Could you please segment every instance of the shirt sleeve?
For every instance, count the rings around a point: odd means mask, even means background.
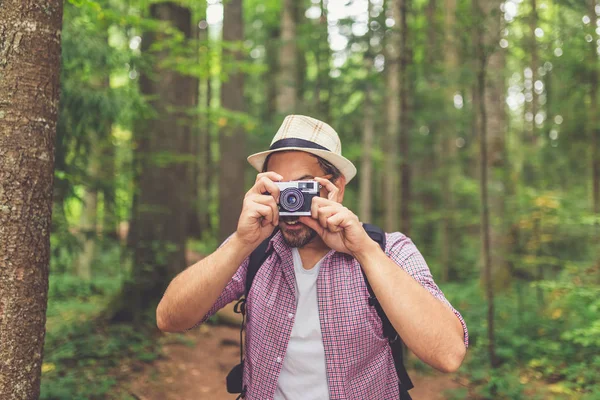
[[[235,300],[241,298],[245,291],[245,283],[249,261],[249,257],[244,260],[212,306],[204,317],[195,325],[191,329],[196,328],[207,320],[223,307]],[[228,237],[221,245],[221,248],[229,239]]]
[[[468,347],[469,340],[467,326],[462,316],[449,302],[445,297],[443,293],[434,281],[429,268],[422,255],[410,238],[399,232],[386,235],[386,253],[391,259],[408,273],[419,283],[435,297],[451,309],[459,320],[463,328],[465,346]]]

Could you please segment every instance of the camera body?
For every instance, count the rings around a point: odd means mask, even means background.
[[[322,186],[317,181],[291,181],[287,182],[274,182],[280,188],[280,194],[278,207],[280,216],[311,216],[311,209],[312,199],[319,196],[319,193]]]

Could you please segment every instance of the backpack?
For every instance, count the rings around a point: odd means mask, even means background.
[[[267,253],[268,244],[274,235],[279,231],[277,227],[270,237],[265,240],[251,253],[249,261],[245,286],[245,295],[235,304],[234,311],[242,314],[242,320],[240,334],[240,364],[236,365],[230,372],[227,377],[227,388],[228,392],[233,394],[240,393],[237,399],[241,399],[245,398],[246,392],[246,387],[243,383],[243,347],[242,334],[245,326],[246,304],[246,300],[254,279],[258,271],[262,265],[272,253],[273,248]],[[378,301],[364,273],[361,269],[370,296],[368,300],[370,305],[375,308],[382,322],[383,331],[384,335],[388,340],[392,353],[398,378],[400,396],[400,400],[411,400],[411,395],[407,392],[414,387],[403,363],[403,342],[393,327]],[[385,232],[380,228],[374,225],[368,224],[362,224],[365,230],[371,239],[377,242],[385,252],[386,241]]]

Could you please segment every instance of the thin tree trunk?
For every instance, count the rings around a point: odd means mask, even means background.
[[[455,211],[454,196],[454,177],[458,174],[456,157],[457,149],[455,142],[457,135],[456,130],[443,128],[439,134],[440,138],[440,157],[443,168],[441,172],[442,203],[443,205],[441,226],[442,240],[442,256],[441,269],[443,282],[449,281],[451,275],[453,260],[453,253],[455,238],[453,230],[453,219]],[[446,93],[446,100],[449,104],[457,90],[454,79],[458,74],[458,50],[455,38],[456,12],[456,0],[445,0],[444,8],[445,14],[445,28],[444,59],[446,73],[452,79]],[[456,110],[452,104],[448,108],[452,114],[456,116]],[[457,120],[453,118],[451,126],[456,126]]]
[[[37,399],[40,394],[40,383],[47,305],[54,157],[59,97],[59,87],[63,1],[47,0],[42,8],[38,3],[7,0],[0,7],[0,398],[4,400]]]
[[[140,90],[148,99],[156,114],[156,119],[139,121],[135,128],[136,154],[140,167],[137,183],[138,193],[132,214],[135,230],[131,239],[134,255],[132,279],[125,287],[112,312],[113,320],[141,322],[143,311],[156,306],[170,280],[185,267],[185,246],[189,213],[190,161],[193,157],[191,143],[191,122],[185,111],[194,105],[196,87],[190,78],[160,66],[169,55],[169,49],[163,49],[151,54],[155,56],[152,74],[142,73],[140,77]],[[192,34],[190,9],[171,3],[159,3],[150,6],[150,16],[160,21],[168,22],[175,28],[181,31],[185,38],[190,39]],[[164,32],[147,32],[142,39],[142,54],[148,54],[156,41],[163,39]]]
[[[531,73],[531,77],[524,78],[531,81],[531,87],[527,90],[531,95],[531,101],[527,103],[526,112],[530,112],[533,118],[531,122],[525,122],[526,124],[529,141],[535,148],[539,142],[538,131],[535,121],[535,117],[538,112],[538,96],[535,91],[535,83],[538,77],[539,62],[537,40],[535,34],[535,30],[538,24],[537,4],[537,0],[530,0],[530,5],[531,9],[529,18],[530,42],[530,49],[531,63],[530,67]]]
[[[331,80],[330,75],[330,62],[332,55],[328,40],[321,40],[315,52],[317,64],[317,78],[315,96],[316,104],[317,108],[316,113],[319,117],[326,121],[330,119]],[[320,4],[321,10],[321,15],[319,21],[319,31],[323,38],[328,38],[328,0],[321,0]]]
[[[598,99],[600,93],[599,89],[600,73],[600,59],[597,52],[597,44],[600,39],[600,35],[595,35],[594,26],[600,26],[600,15],[596,19],[596,24],[590,21],[590,34],[598,40],[592,40],[590,44],[590,66],[591,70],[590,79],[590,115],[589,119],[592,151],[592,175],[592,211],[600,217],[600,121]],[[589,13],[591,16],[595,15],[596,9],[600,4],[595,0],[589,0]]]
[[[592,40],[590,44],[590,84],[590,106],[589,121],[591,140],[591,157],[592,201],[592,212],[600,219],[600,121],[598,99],[600,93],[599,89],[600,73],[600,59],[597,50],[597,43],[600,43],[600,34],[596,35],[594,27],[596,26],[600,27],[600,16],[596,16],[596,24],[593,23],[594,19],[593,16],[596,15],[596,7],[600,7],[600,3],[596,0],[589,0],[589,14],[592,19],[589,25],[590,33],[595,40]],[[594,243],[600,243],[600,222],[595,225]],[[600,273],[600,249],[596,255],[596,268]],[[598,276],[596,281],[600,282],[600,276]]]
[[[411,116],[410,109],[410,102],[412,91],[411,73],[412,57],[412,48],[409,42],[409,32],[407,22],[407,17],[410,4],[410,0],[401,0],[401,7],[400,24],[401,36],[400,59],[400,102],[401,106],[400,119],[400,126],[399,147],[401,174],[400,205],[400,215],[401,229],[403,233],[409,236],[411,235],[411,218],[410,207],[412,194],[410,148]]]
[[[484,260],[484,269],[486,292],[486,296],[488,304],[487,316],[488,328],[488,352],[491,364],[494,369],[498,364],[495,352],[494,317],[494,290],[492,282],[492,266],[490,230],[490,222],[488,192],[488,170],[487,165],[488,161],[487,146],[487,119],[485,102],[483,100],[480,104],[479,116],[480,120],[480,183],[481,187],[480,192],[482,215],[482,241]],[[484,55],[480,61],[481,65],[478,74],[478,79],[479,95],[481,99],[485,96],[486,66],[486,60]]]
[[[297,64],[296,67],[296,112],[306,109],[304,102],[307,68],[307,61],[305,55],[305,49],[302,43],[296,43],[295,47]],[[303,1],[296,1],[293,10],[294,14],[293,15],[294,25],[296,28],[296,35],[299,36],[298,32],[302,32],[305,8]]]
[[[277,44],[281,34],[279,25],[268,28],[268,32],[269,38],[266,44],[266,57],[267,71],[264,76],[266,81],[267,88],[266,113],[263,120],[273,124],[275,123],[274,118],[277,112],[277,93],[278,89],[277,80],[271,78],[279,76],[279,57]]]
[[[245,133],[243,127],[234,123],[229,123],[222,130],[219,137],[220,149],[219,198],[219,217],[220,223],[219,237],[222,242],[236,230],[238,220],[246,188],[244,179],[246,167]],[[229,75],[227,81],[223,82],[221,90],[221,104],[224,109],[239,112],[245,112],[244,83],[244,77],[241,71],[235,71]],[[231,0],[224,5],[223,38],[224,42],[233,41],[243,41],[244,37],[242,7],[242,0]],[[238,53],[234,55],[241,62],[242,55]]]
[[[435,66],[438,56],[439,46],[437,45],[438,27],[436,15],[437,5],[438,0],[428,0],[426,8],[427,30],[427,44],[425,47],[426,54],[425,56],[426,62],[425,69],[431,69]]]
[[[388,8],[390,12],[390,16],[395,22],[394,26],[390,29],[390,33],[387,37],[385,65],[386,71],[387,93],[386,110],[386,137],[384,153],[385,176],[383,196],[385,207],[385,215],[384,228],[388,233],[397,230],[399,226],[398,215],[398,185],[399,181],[398,144],[401,113],[400,92],[401,88],[400,73],[400,50],[402,45],[401,30],[402,0],[388,0]]]
[[[205,226],[205,219],[203,215],[204,206],[203,187],[202,188],[205,158],[203,153],[205,137],[207,133],[204,129],[202,122],[205,116],[201,113],[205,110],[204,104],[200,101],[201,90],[201,86],[205,86],[203,81],[201,85],[200,78],[189,78],[193,82],[195,89],[194,94],[195,116],[193,117],[192,138],[192,146],[194,150],[194,162],[190,165],[191,171],[190,197],[192,200],[190,210],[190,214],[188,230],[188,236],[201,239]],[[197,65],[202,65],[202,56],[201,51],[202,43],[206,43],[207,39],[207,26],[203,29],[197,24],[192,24],[193,37],[199,42],[195,52]]]
[[[100,145],[100,166],[98,172],[99,186],[97,192],[102,192],[103,212],[103,220],[99,222],[102,228],[102,233],[104,237],[108,237],[116,241],[118,238],[118,231],[119,219],[117,214],[115,180],[116,175],[115,170],[115,146],[112,140],[112,135],[113,121],[107,119],[98,129],[98,134]],[[107,62],[102,65],[104,69],[101,81],[101,90],[110,91],[110,70]],[[108,43],[108,23],[105,28],[107,33],[103,39]]]
[[[374,122],[372,98],[372,91],[371,84],[369,81],[365,90],[364,111],[364,126],[362,142],[362,147],[360,185],[360,219],[364,222],[372,222],[372,200],[373,159],[372,157],[374,136]]]
[[[277,97],[277,113],[281,115],[295,112],[296,108],[297,94],[297,64],[296,35],[296,25],[294,17],[295,9],[296,5],[294,0],[284,0],[283,4],[281,28],[281,46],[279,58],[279,74],[278,78],[279,94]]]
[[[502,72],[497,63],[498,58],[496,53],[490,55],[488,49],[492,44],[497,42],[497,36],[499,21],[499,17],[493,8],[494,2],[487,0],[473,0],[473,8],[479,21],[476,48],[476,58],[479,64],[477,71],[477,84],[479,103],[478,118],[480,158],[480,180],[481,218],[483,271],[488,307],[487,313],[488,333],[488,352],[492,369],[499,365],[495,350],[494,303],[493,267],[492,244],[492,228],[490,224],[490,200],[488,184],[488,168],[496,163],[494,159],[497,155],[497,150],[490,150],[490,145],[493,145],[498,133],[495,131],[502,128],[497,124],[498,117],[494,115],[489,119],[488,111],[497,112],[491,108],[499,104],[494,104],[495,88],[488,77],[487,72],[488,67],[496,73]],[[496,101],[503,99],[502,94]],[[489,146],[488,139],[491,139]],[[487,133],[491,133],[489,138]]]
[[[98,188],[96,184],[99,171],[99,164],[98,153],[100,147],[98,143],[94,143],[90,153],[89,165],[88,167],[90,180],[93,182],[85,191],[79,227],[80,234],[79,236],[83,244],[83,248],[76,262],[76,273],[79,278],[89,281],[92,277],[92,272],[91,265],[94,257],[96,246],[97,218]]]
[[[201,100],[204,111],[204,122],[199,124],[201,132],[200,137],[200,154],[202,158],[200,162],[199,186],[200,216],[200,224],[202,232],[208,232],[213,235],[213,225],[211,221],[210,206],[213,201],[212,186],[215,177],[212,151],[213,137],[212,133],[213,125],[211,121],[212,115],[211,100],[213,95],[212,84],[212,76],[209,72],[203,83],[203,96]],[[210,72],[211,49],[213,46],[209,36],[209,27],[207,26],[205,34],[202,36],[206,38],[208,48],[205,61],[205,68]]]
[[[364,126],[362,138],[362,151],[360,175],[359,198],[359,216],[362,222],[372,223],[372,214],[373,162],[372,154],[373,150],[373,143],[375,134],[374,121],[374,111],[372,95],[372,80],[373,56],[370,41],[372,34],[370,27],[371,0],[368,0],[368,15],[367,26],[368,31],[366,35],[367,50],[365,54],[365,68],[367,72],[364,105]]]

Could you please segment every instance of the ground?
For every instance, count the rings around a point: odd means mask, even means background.
[[[225,391],[225,378],[232,366],[239,362],[239,328],[228,325],[213,326],[204,325],[199,328],[186,334],[190,340],[188,344],[183,343],[177,335],[167,335],[163,358],[157,361],[132,382],[128,390],[130,394],[141,400],[232,400],[237,397]],[[410,392],[414,400],[442,400],[446,398],[444,391],[459,387],[455,375],[445,375],[432,372],[426,375],[412,371],[410,375],[416,387]],[[227,309],[220,315],[226,320],[233,319],[231,310]],[[189,344],[195,342],[192,348]]]

